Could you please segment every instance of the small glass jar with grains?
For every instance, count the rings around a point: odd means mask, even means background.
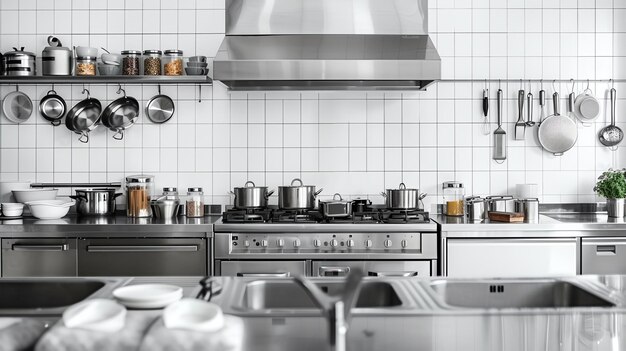
[[[141,51],[131,50],[125,50],[121,52],[122,56],[122,75],[139,75],[140,71],[140,61]]]
[[[188,192],[186,202],[186,213],[187,217],[204,217],[204,197],[202,188],[188,188]]]
[[[84,56],[86,57],[76,57],[76,68],[75,72],[77,76],[96,76],[96,61],[97,61],[96,57]]]
[[[154,192],[154,176],[148,175],[135,175],[126,177],[127,203],[127,217],[152,217],[153,214],[151,209],[150,200]]]
[[[464,216],[465,211],[464,206],[464,201],[465,193],[463,183],[454,181],[443,182],[444,214],[448,216]]]
[[[162,69],[162,59],[161,61],[162,52],[159,50],[145,50],[143,54],[144,59],[143,60],[143,74],[147,76],[152,76],[161,75]]]
[[[183,50],[167,50],[164,52],[163,63],[163,74],[167,76],[179,76],[183,74]]]

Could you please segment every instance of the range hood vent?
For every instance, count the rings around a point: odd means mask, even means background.
[[[427,0],[226,0],[226,36],[214,61],[214,79],[221,81],[233,90],[415,90],[422,89],[441,77],[441,60],[427,32]]]

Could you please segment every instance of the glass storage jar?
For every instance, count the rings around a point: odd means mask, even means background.
[[[143,53],[143,74],[149,76],[161,75],[162,69],[162,59],[161,61],[162,52],[159,50],[145,50]]]
[[[464,201],[465,193],[463,183],[454,181],[448,182],[443,182],[444,215],[451,216],[464,216]]]
[[[122,56],[122,75],[139,75],[140,65],[140,61],[141,51],[131,50],[125,50],[121,52]]]
[[[186,202],[186,213],[187,217],[204,217],[204,202],[203,189],[198,187],[195,188],[188,188],[188,192]]]
[[[135,175],[126,177],[127,203],[127,217],[152,217],[153,213],[150,204],[150,200],[154,192],[154,176],[148,175]]]
[[[167,76],[179,76],[183,74],[183,50],[167,50],[164,52],[163,63],[163,74]]]
[[[75,71],[77,76],[96,76],[96,61],[97,61],[96,57],[84,56],[86,57],[76,57],[76,67]]]

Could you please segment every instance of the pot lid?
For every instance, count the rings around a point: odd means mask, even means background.
[[[235,187],[235,189],[244,189],[248,188],[252,189],[261,188],[267,188],[267,186],[256,186],[254,182],[252,181],[247,181],[244,185],[243,187]]]
[[[49,46],[44,48],[43,52],[50,51],[64,51],[71,52],[70,48],[64,47],[63,48],[61,41],[57,38],[53,36],[49,36],[47,40]]]
[[[30,52],[24,51],[24,47],[22,47],[18,50],[16,47],[12,47],[14,51],[10,51],[5,53],[4,56],[13,57],[22,57],[22,56],[30,58],[35,58],[36,55],[34,53]]]
[[[292,188],[309,187],[316,187],[313,185],[314,186],[308,185],[304,185],[301,179],[297,178],[296,178],[294,179],[293,179],[290,185],[279,186],[281,187],[279,188]],[[297,182],[299,182],[299,185],[295,185],[293,184]]]
[[[396,191],[401,190],[414,191],[418,191],[418,189],[412,188],[406,188],[406,185],[404,183],[400,183],[398,188],[394,189],[385,189],[388,191]]]
[[[154,176],[152,175],[134,175],[126,177],[126,182],[135,183],[150,183],[154,181]]]
[[[87,189],[78,189],[74,190],[78,193],[80,192],[87,193],[105,193],[116,192],[116,189],[112,188],[95,189],[89,188]]]

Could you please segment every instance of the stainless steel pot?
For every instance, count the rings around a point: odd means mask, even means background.
[[[488,212],[515,212],[515,201],[513,197],[508,195],[503,196],[487,196],[486,200],[488,204]]]
[[[332,200],[320,201],[320,209],[322,214],[325,218],[336,217],[345,217],[349,216],[352,212],[352,201],[344,201],[339,193],[335,193]]]
[[[274,192],[274,190],[268,192],[267,187],[263,186],[255,186],[254,182],[248,180],[243,187],[235,187],[231,193],[234,195],[234,208],[239,209],[250,209],[263,208],[267,207],[268,199]]]
[[[423,193],[419,193],[419,189],[407,189],[405,183],[400,183],[399,188],[397,189],[386,189],[386,192],[381,192],[381,194],[386,200],[386,208],[394,210],[415,210],[420,208],[419,203],[427,194]]]
[[[468,220],[474,222],[479,222],[486,219],[486,200],[483,198],[475,196],[466,198],[465,202],[466,206],[466,212]]]
[[[73,57],[72,50],[67,47],[62,47],[62,42],[53,36],[48,36],[48,42],[49,46],[44,48],[42,52],[42,75],[49,76],[68,76],[72,74],[73,62],[72,63]]]
[[[24,46],[19,50],[14,47],[12,51],[6,52],[3,56],[3,60],[5,64],[5,74],[8,76],[32,76],[36,75],[36,63],[35,59],[36,57],[34,53],[24,51]]]
[[[323,188],[317,191],[315,186],[304,185],[300,179],[297,178],[292,181],[290,186],[279,186],[279,203],[278,205],[280,209],[295,210],[312,209],[316,207],[316,198],[323,190]],[[297,182],[300,185],[293,185]]]
[[[534,223],[538,222],[539,216],[539,200],[536,198],[528,198],[526,199],[521,199],[515,200],[515,212],[522,213],[524,214],[524,221],[530,223]]]
[[[159,198],[151,201],[151,206],[154,217],[160,219],[170,219],[176,216],[179,210],[180,201],[176,198],[171,198],[171,196],[163,196]]]
[[[112,215],[115,211],[115,199],[123,194],[121,193],[116,193],[116,189],[76,189],[76,195],[70,196],[71,198],[76,200],[76,206],[77,214],[83,216]]]

